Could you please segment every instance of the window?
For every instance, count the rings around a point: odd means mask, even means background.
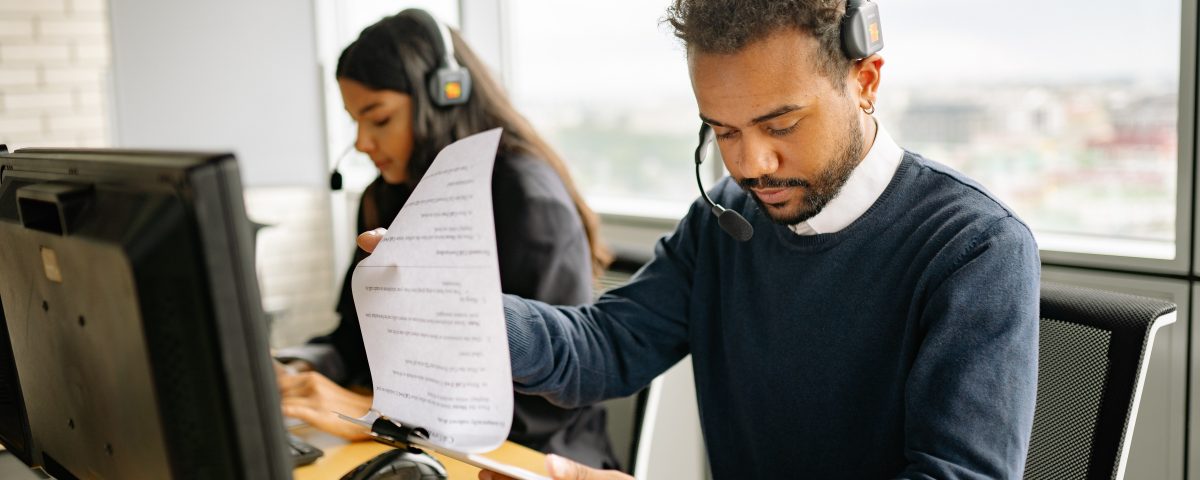
[[[1151,0],[1131,9],[1126,1],[1104,0],[1080,6],[1024,0],[973,4],[943,0],[892,0],[881,6],[887,46],[878,115],[902,146],[963,171],[998,195],[1032,225],[1044,250],[1164,259],[1176,258],[1180,3],[1167,0]],[[516,105],[562,151],[590,202],[601,212],[677,217],[695,197],[690,158],[698,123],[683,48],[659,20],[664,16],[668,1],[628,1],[570,4],[540,0],[509,2],[509,80]]]
[[[1043,250],[1168,259],[1176,258],[1176,243],[1180,40],[1180,3],[1172,0],[1149,0],[1136,5],[1113,0],[1076,4],[1027,0],[969,3],[940,0],[894,0],[880,5],[886,41],[884,74],[878,113],[901,146],[953,167],[978,180],[1018,212],[1033,228]]]
[[[597,211],[679,219],[698,194],[694,181],[692,154],[700,124],[682,46],[659,20],[665,15],[668,1],[622,0],[603,2],[568,3],[545,0],[525,0],[508,2],[510,25],[509,87],[517,107],[562,154],[589,202]]]

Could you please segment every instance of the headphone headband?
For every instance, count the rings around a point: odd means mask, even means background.
[[[471,89],[471,78],[468,70],[460,66],[455,57],[455,52],[449,28],[426,11],[421,9],[412,8],[402,11],[401,15],[409,15],[425,28],[435,47],[439,63],[427,78],[429,94],[434,104],[440,107],[447,107],[464,104],[469,100]]]
[[[448,27],[443,23],[437,21],[437,28],[439,40],[441,39],[443,56],[442,63],[442,68],[451,68],[455,69],[460,68],[455,57],[455,52]]]

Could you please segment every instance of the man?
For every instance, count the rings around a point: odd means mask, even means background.
[[[657,242],[654,258],[625,286],[586,306],[561,308],[506,295],[504,302],[516,390],[541,395],[567,407],[633,394],[687,354],[691,354],[707,451],[714,478],[1020,478],[1024,464],[1033,415],[1036,379],[1039,261],[1036,245],[1027,226],[976,183],[946,167],[900,149],[872,116],[883,64],[879,54],[851,61],[842,51],[838,29],[845,3],[837,0],[676,0],[667,18],[686,45],[692,83],[703,121],[712,127],[730,175],[710,191],[714,201],[742,214],[754,228],[753,239],[740,243],[720,229],[707,204],[699,199],[673,234]],[[597,472],[552,457],[547,464],[556,478],[606,478],[616,472]],[[378,232],[364,235],[364,244],[377,240]]]

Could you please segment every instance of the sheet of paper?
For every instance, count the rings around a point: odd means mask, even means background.
[[[483,469],[499,473],[511,478],[519,480],[550,480],[549,478],[532,472],[522,468],[506,464],[478,454],[464,453],[447,450],[417,439],[413,439],[412,443],[419,446],[424,447],[473,466]]]
[[[496,449],[507,437],[511,424],[513,395],[507,337],[502,305],[491,193],[491,176],[501,131],[497,128],[455,142],[440,152],[372,255],[358,264],[352,276],[352,290],[374,384],[374,410],[405,425],[426,428],[433,444],[464,452],[482,452]]]

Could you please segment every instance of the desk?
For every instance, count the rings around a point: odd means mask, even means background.
[[[360,464],[392,448],[373,441],[347,442],[309,427],[291,428],[291,432],[324,451],[324,455],[311,464],[294,470],[294,480],[336,480]],[[511,442],[507,441],[496,450],[484,456],[523,468],[541,475],[546,475],[544,454]],[[446,468],[450,480],[473,480],[477,478],[479,468],[443,456],[435,452],[428,452],[438,459]]]

